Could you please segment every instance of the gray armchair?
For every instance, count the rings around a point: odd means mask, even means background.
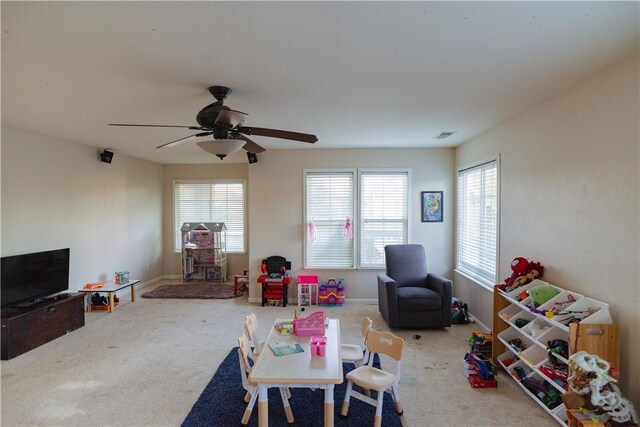
[[[424,247],[418,244],[385,245],[386,267],[386,274],[377,274],[379,310],[389,326],[395,328],[439,328],[451,326],[452,284],[451,280],[427,272],[426,258]]]

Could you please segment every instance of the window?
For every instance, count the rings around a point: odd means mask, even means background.
[[[498,167],[499,157],[470,167],[464,168],[458,171],[457,230],[457,270],[484,285],[491,286],[496,283],[497,271],[498,193]]]
[[[360,267],[385,268],[384,246],[388,244],[401,244],[407,242],[408,228],[408,199],[407,195],[408,183],[408,172],[360,172],[360,261]]]
[[[348,269],[357,267],[368,268],[385,268],[384,249],[385,244],[406,243],[408,234],[408,191],[409,171],[343,170],[305,170],[305,216],[307,229],[305,235],[305,268],[333,268]],[[348,217],[351,221],[352,239],[346,236],[345,224]],[[358,179],[356,186],[356,171]]]
[[[305,268],[354,268],[354,248],[353,239],[345,238],[344,229],[346,218],[354,218],[355,201],[354,178],[355,171],[346,171],[324,172],[305,171],[306,177],[305,183],[306,219],[307,226],[306,241]]]
[[[224,222],[227,228],[227,252],[243,253],[245,249],[245,181],[233,181],[210,180],[206,181],[174,181],[175,222],[174,227],[174,245],[176,251],[181,251],[181,234],[180,230],[183,223],[212,222]]]

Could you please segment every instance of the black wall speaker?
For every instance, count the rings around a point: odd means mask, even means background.
[[[257,155],[254,153],[247,152],[247,156],[249,164],[257,163],[258,161]]]
[[[105,150],[100,153],[100,159],[102,162],[110,164],[112,161],[114,153],[110,151],[106,150]]]

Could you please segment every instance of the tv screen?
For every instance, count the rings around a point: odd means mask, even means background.
[[[0,299],[3,307],[36,301],[40,298],[57,293],[68,290],[69,280],[69,264],[70,248],[11,256],[1,258],[1,292]]]

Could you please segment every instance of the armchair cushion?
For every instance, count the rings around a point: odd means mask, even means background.
[[[398,309],[401,311],[433,311],[442,309],[442,296],[433,290],[422,287],[402,287],[397,289],[398,301]]]

